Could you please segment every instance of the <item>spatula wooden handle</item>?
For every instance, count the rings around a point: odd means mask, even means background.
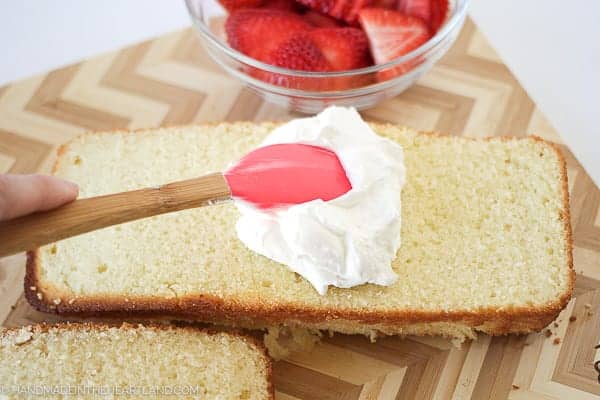
[[[168,184],[157,187],[77,200],[53,210],[37,213],[0,223],[0,257],[27,250],[62,239],[117,224],[165,213],[208,205],[213,202],[229,199],[231,195],[229,187],[222,174],[216,173],[197,178]]]

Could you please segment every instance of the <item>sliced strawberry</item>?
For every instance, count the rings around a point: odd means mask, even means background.
[[[311,26],[298,15],[293,13],[283,11],[268,9],[243,9],[232,12],[226,21],[225,28],[229,45],[233,48],[249,56],[259,60],[267,62],[269,56],[281,43],[286,41],[291,36],[299,32],[304,32],[312,28]]]
[[[280,45],[271,55],[268,62],[277,66],[291,69],[318,72],[323,72],[332,71],[332,67],[329,62],[326,56],[318,46],[312,35],[313,31],[306,33],[298,33]],[[354,77],[300,77],[292,75],[269,73],[261,71],[253,76],[273,84],[290,88],[315,91],[324,91],[343,90],[371,83],[370,77],[358,79]],[[331,29],[319,29],[319,31],[326,30],[333,30]],[[351,28],[341,28],[344,29],[353,29]]]
[[[275,51],[271,53],[267,61],[273,65],[285,68],[297,70],[312,71],[316,72],[321,71],[330,71],[331,67],[326,58],[312,38],[309,33],[299,33],[294,35],[279,45]]]
[[[338,0],[296,0],[301,4],[324,14],[332,15],[331,12],[335,5]]]
[[[251,8],[261,6],[264,0],[219,0],[222,6],[230,12],[238,9],[247,8]]]
[[[342,23],[335,19],[327,15],[311,10],[308,10],[303,16],[304,19],[314,27],[327,28],[334,28],[342,26]]]
[[[350,4],[349,10],[347,11],[344,19],[350,23],[357,21],[359,11],[364,8],[371,4],[372,0],[349,0]]]
[[[322,53],[308,33],[301,32],[293,35],[279,45],[270,55],[266,62],[275,66],[295,70],[319,72],[330,71],[331,67]],[[318,77],[300,77],[286,74],[272,73],[261,70],[254,70],[253,75],[258,78],[269,83],[290,88],[306,90],[326,90],[330,83],[325,79]]]
[[[285,11],[294,12],[299,11],[300,5],[294,0],[264,0],[261,8],[274,9]]]
[[[346,22],[351,23],[355,22],[357,17],[358,11],[363,8],[369,6],[372,0],[296,0],[300,3],[308,7],[321,13],[329,15],[337,19],[346,21]]]
[[[407,53],[416,48],[428,40],[430,36],[427,25],[420,19],[397,12],[383,9],[368,8],[360,11],[359,20],[367,36],[371,46],[371,52],[376,63],[379,64],[387,62],[399,57]]]
[[[376,64],[381,64],[395,59],[408,53],[427,41],[430,37],[428,26],[419,18],[403,14],[399,12],[385,9],[368,8],[360,11],[359,16],[359,21],[367,36],[370,44],[371,53]],[[405,72],[413,67],[415,63],[406,63],[385,71],[378,77],[383,80]]]
[[[445,22],[448,14],[449,5],[447,0],[432,0],[431,7],[431,18],[429,22],[429,25],[433,33],[435,34]]]
[[[373,63],[372,62],[369,51],[369,42],[364,32],[356,28],[347,27],[343,28],[322,28],[311,31],[310,35],[331,66],[333,70],[339,71],[348,70],[365,67]]]
[[[405,14],[412,16],[419,17],[428,24],[433,34],[438,30],[445,20],[448,12],[448,0],[398,0],[397,10]]]
[[[395,9],[397,5],[398,0],[373,0],[370,6],[371,7],[376,8],[380,8]]]
[[[423,21],[428,22],[431,17],[431,0],[398,0],[397,6],[397,10],[402,13],[408,15],[421,18]]]

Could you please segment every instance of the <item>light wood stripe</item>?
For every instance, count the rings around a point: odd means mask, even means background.
[[[79,70],[79,65],[74,65],[49,73],[39,87],[25,107],[25,109],[55,119],[62,120],[81,127],[93,130],[107,130],[127,127],[129,122],[128,118],[119,115],[115,113],[109,113],[92,108],[86,107],[77,103],[64,100],[61,96],[63,90],[70,82]]]

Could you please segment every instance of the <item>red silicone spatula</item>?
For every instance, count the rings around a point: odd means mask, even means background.
[[[166,184],[161,186],[78,200],[53,210],[38,213],[0,223],[0,257],[33,248],[79,234],[138,219],[175,211],[204,206],[235,197],[242,199],[263,209],[301,203],[317,199],[328,201],[342,195],[351,189],[351,185],[336,154],[325,148],[301,144],[278,144],[257,148],[224,173],[216,173],[189,180]]]

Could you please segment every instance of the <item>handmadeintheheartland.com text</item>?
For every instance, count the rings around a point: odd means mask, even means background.
[[[99,386],[87,385],[44,385],[40,384],[16,385],[6,385],[0,385],[0,395],[45,396],[112,396],[117,397],[121,396],[125,397],[164,396],[193,396],[202,394],[202,388],[198,385],[149,385],[145,386],[133,385],[122,386],[112,385],[103,385]]]

